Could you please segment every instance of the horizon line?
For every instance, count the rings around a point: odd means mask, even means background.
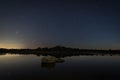
[[[106,49],[100,48],[76,48],[63,46],[59,46],[60,48],[61,47],[74,49],[80,49],[93,50],[120,50],[120,49],[114,49],[110,48]],[[0,49],[35,49],[42,48],[40,49],[46,48],[51,49],[49,48],[59,47],[57,46],[53,46],[55,47],[43,47],[31,48],[6,48],[0,47]]]

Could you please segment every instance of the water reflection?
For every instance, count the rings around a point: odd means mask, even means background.
[[[120,56],[76,56],[61,58],[56,57],[52,56],[39,56],[39,57],[35,55],[12,55],[6,54],[8,55],[1,55],[0,58],[0,80],[75,80],[73,79],[80,80],[116,80],[118,77],[118,80],[120,79],[119,77],[120,73]],[[63,64],[58,64],[61,63]]]
[[[41,63],[41,68],[52,69],[54,69],[56,65],[56,63]]]

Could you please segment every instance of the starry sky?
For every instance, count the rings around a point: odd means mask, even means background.
[[[119,0],[68,0],[42,0],[0,0],[0,48],[29,48],[46,47],[50,47],[58,45],[69,47],[95,49],[120,49],[120,4]]]

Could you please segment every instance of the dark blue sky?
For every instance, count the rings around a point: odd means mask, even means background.
[[[51,47],[57,45],[61,45],[69,47],[85,48],[89,48],[110,49],[120,49],[120,2],[116,0],[78,0],[68,0],[70,1],[65,0],[61,1],[62,0],[57,0],[53,1],[49,0],[43,0],[45,1],[39,0],[0,0],[0,47],[3,48],[35,48],[39,46],[42,47],[47,47],[45,46]]]

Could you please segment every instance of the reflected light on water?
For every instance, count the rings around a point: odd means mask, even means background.
[[[21,55],[17,54],[13,54],[15,55],[8,54],[4,54],[6,55],[0,55],[0,58],[18,58],[16,57]]]

